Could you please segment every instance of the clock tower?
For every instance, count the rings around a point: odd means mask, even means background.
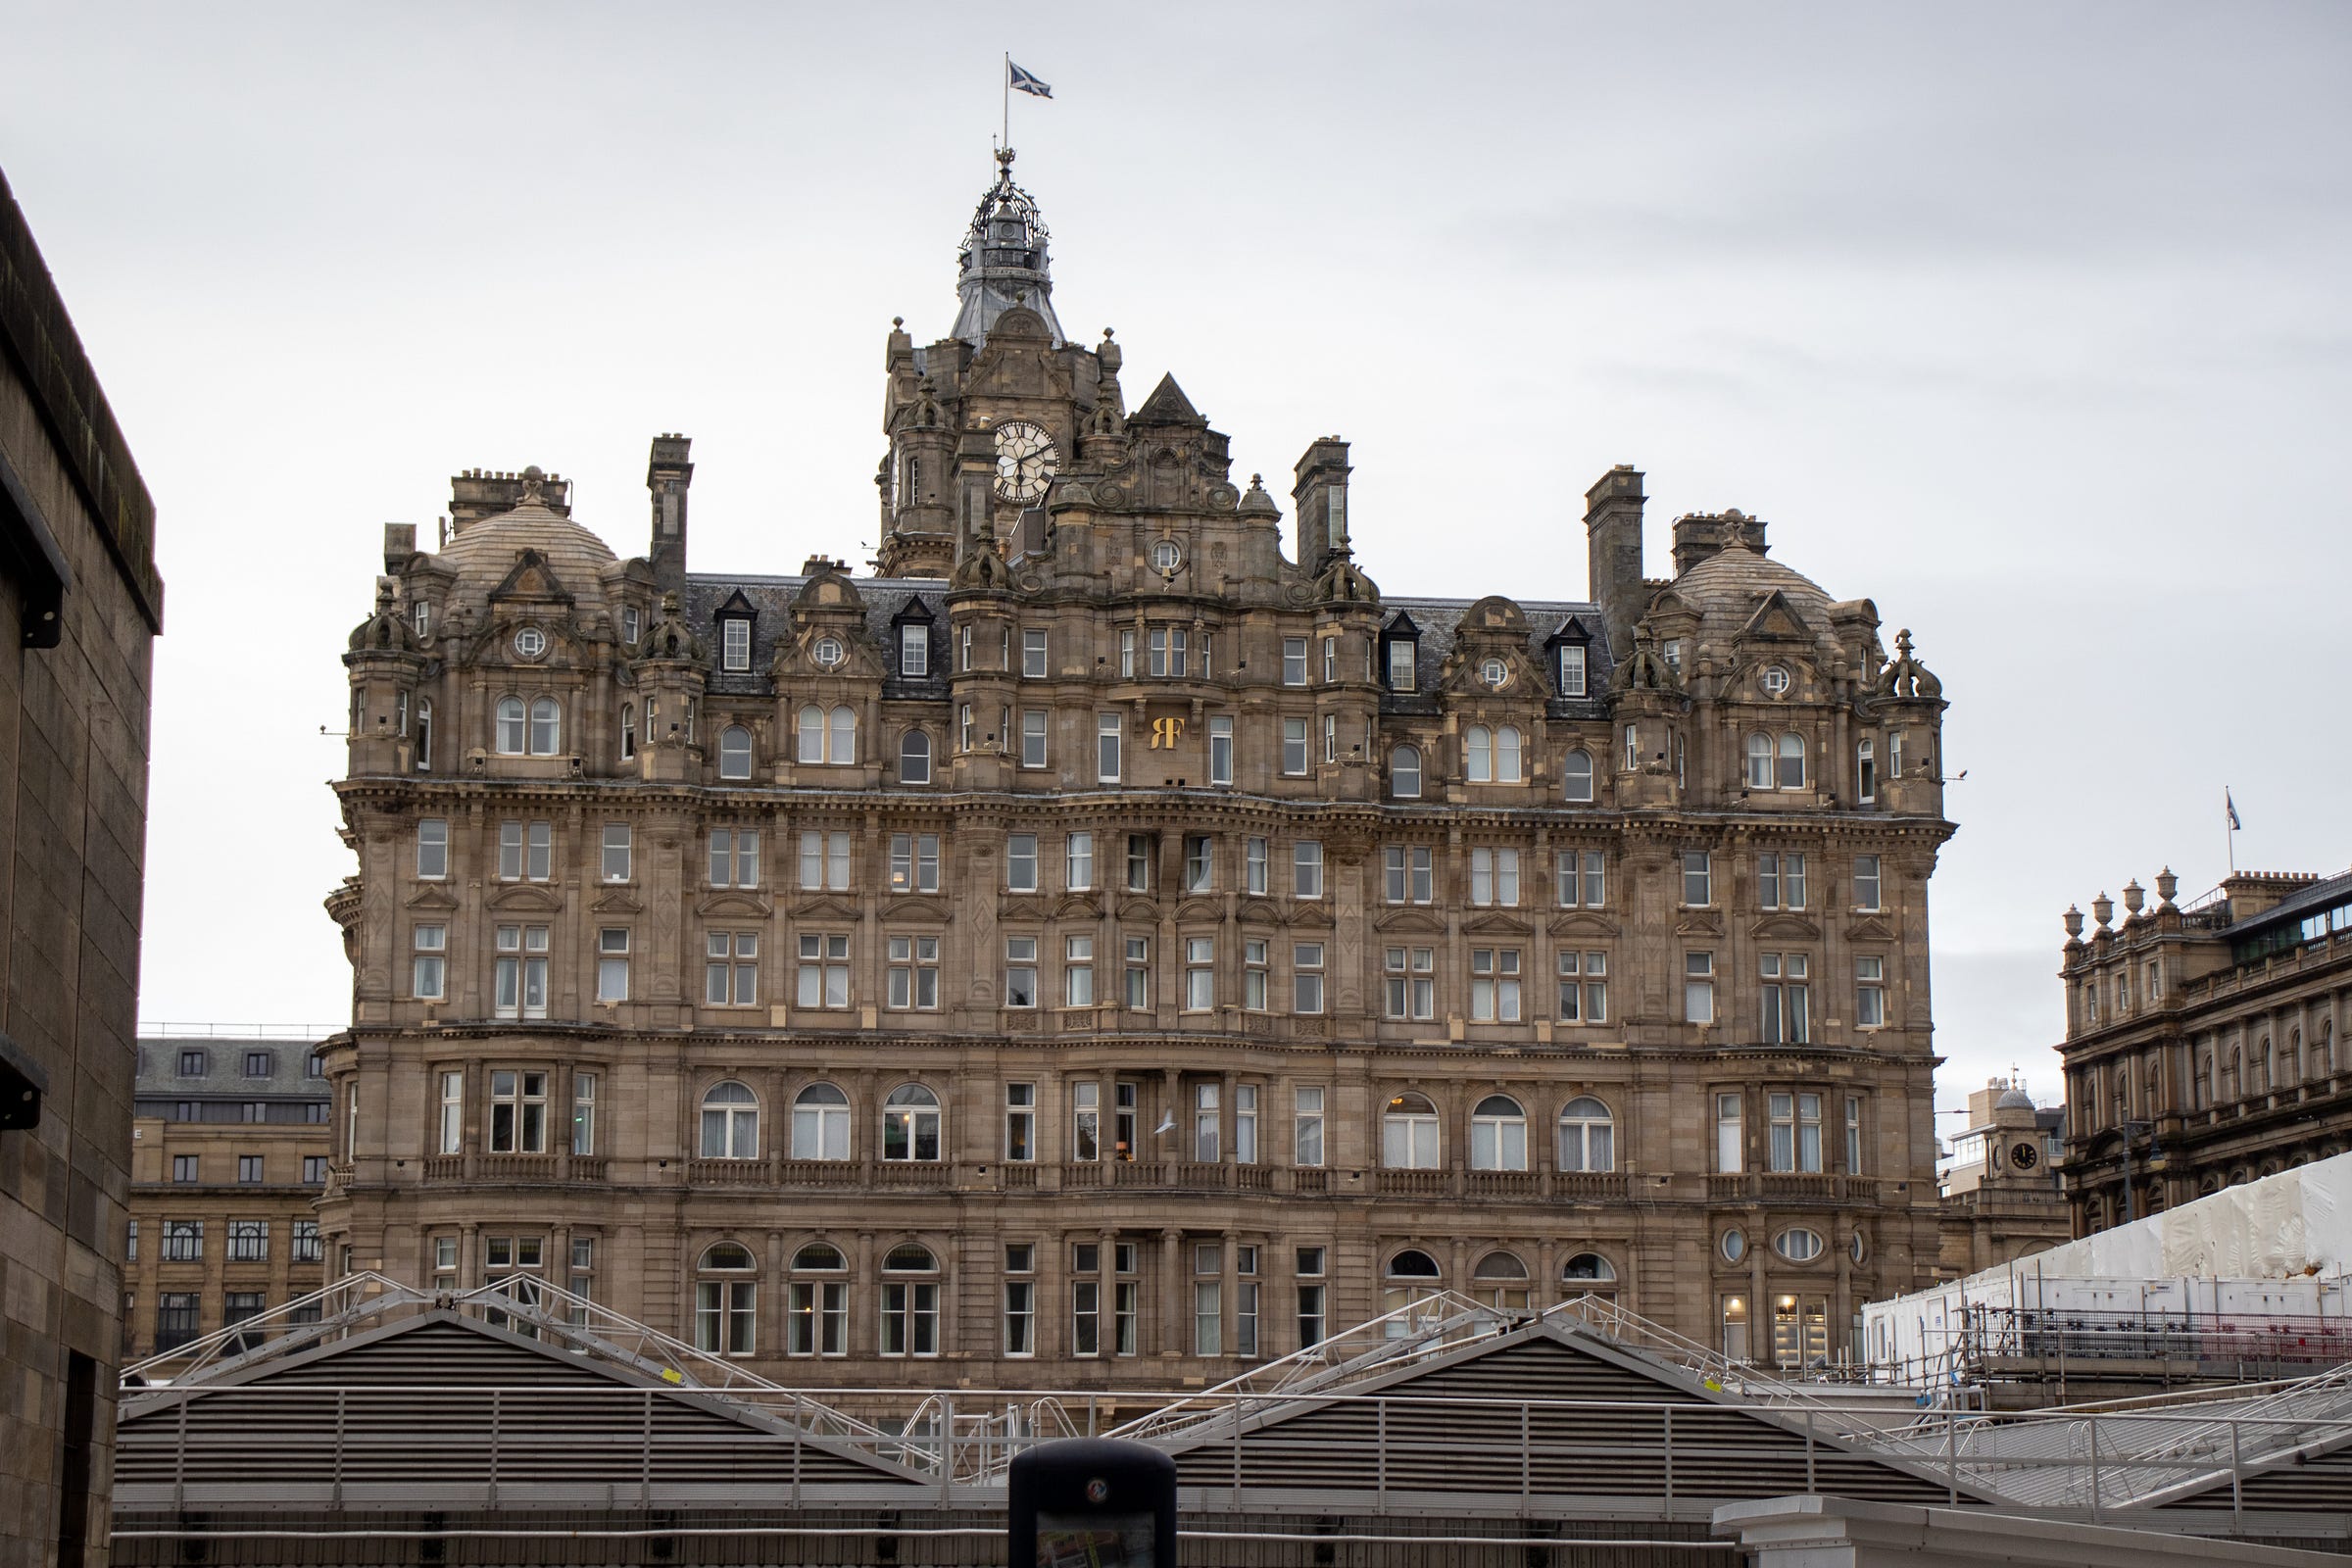
[[[955,564],[958,539],[992,533],[1006,556],[1020,553],[1025,514],[1041,537],[1045,500],[1087,437],[1118,433],[1125,416],[1117,377],[1120,356],[1107,331],[1096,349],[1077,348],[1065,339],[1052,302],[1048,229],[1033,199],[1011,178],[1012,150],[997,152],[998,173],[973,215],[958,256],[958,310],[951,335],[922,347],[895,320],[886,351],[887,387],[883,424],[891,446],[876,473],[882,543],[875,564],[888,577],[945,577]],[[994,476],[985,487],[963,483],[958,473],[974,460],[973,432],[985,432],[995,460]]]

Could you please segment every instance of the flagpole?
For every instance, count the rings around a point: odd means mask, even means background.
[[[1004,66],[1001,82],[1004,102],[1003,139],[1000,144],[1000,150],[1009,146],[1009,56],[1007,50],[1004,56]]]
[[[2230,789],[2226,784],[2225,792],[2226,833],[2229,849],[2228,861],[2230,874],[2235,875],[2234,852],[2234,835],[2237,830],[2236,820]]]

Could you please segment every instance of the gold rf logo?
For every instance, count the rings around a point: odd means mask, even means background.
[[[1150,749],[1174,749],[1182,738],[1184,723],[1182,717],[1160,717],[1152,721]]]

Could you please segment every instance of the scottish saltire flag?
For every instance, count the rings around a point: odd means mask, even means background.
[[[2225,796],[2229,827],[2232,830],[2241,830],[2241,824],[2238,814],[2235,810],[2233,801],[2229,790],[2226,789]]]
[[[1018,90],[1034,96],[1050,99],[1053,94],[1049,84],[1017,65],[1007,61],[1008,85],[1011,90]]]

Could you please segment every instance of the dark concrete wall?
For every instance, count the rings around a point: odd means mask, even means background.
[[[0,1559],[23,1564],[105,1561],[135,1065],[135,1021],[147,795],[151,657],[162,598],[151,556],[153,510],[15,201],[0,181],[0,462],[8,481],[0,500],[0,1031],[46,1086],[37,1127],[0,1133]],[[43,562],[66,568],[62,596]]]

